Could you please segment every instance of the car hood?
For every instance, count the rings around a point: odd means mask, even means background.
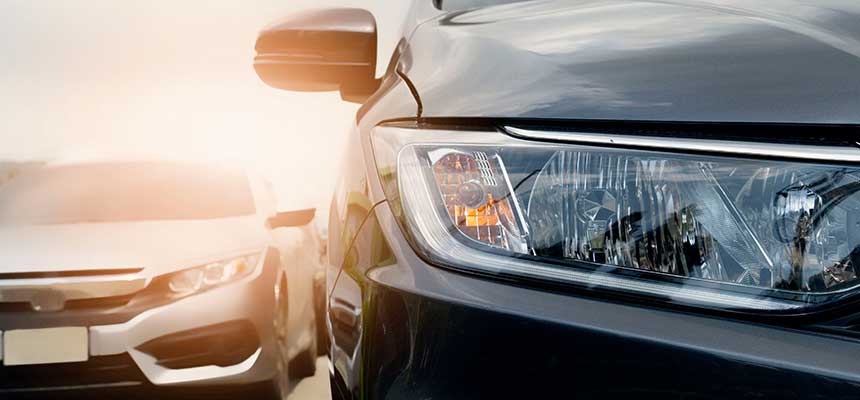
[[[131,269],[142,268],[145,275],[152,276],[198,265],[248,252],[261,252],[266,245],[267,234],[262,222],[256,216],[213,220],[173,221],[54,225],[6,227],[0,228],[0,273],[75,271],[96,270]]]
[[[411,52],[401,63],[421,99],[424,117],[479,117],[805,123],[859,123],[860,115],[860,3],[853,1],[621,1],[533,1],[452,13],[419,25],[410,39]]]

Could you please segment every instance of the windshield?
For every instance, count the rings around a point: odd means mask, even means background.
[[[177,220],[210,219],[249,215],[255,212],[254,201],[244,172],[221,167],[167,163],[105,163],[36,168],[23,171],[4,183],[0,183],[0,225],[22,225],[122,222],[156,220]]]
[[[438,8],[447,11],[456,11],[472,9],[486,7],[496,5],[506,4],[526,1],[528,0],[434,0],[434,2]]]

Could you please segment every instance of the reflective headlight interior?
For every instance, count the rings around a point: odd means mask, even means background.
[[[258,259],[257,255],[248,255],[211,263],[201,266],[184,270],[174,273],[169,277],[168,286],[174,296],[182,297],[202,291],[223,284],[239,279],[253,271],[257,264]]]
[[[419,247],[441,262],[499,273],[527,274],[543,278],[562,279],[612,288],[633,287],[675,299],[693,289],[698,302],[721,303],[713,293],[737,295],[738,302],[721,305],[734,308],[794,308],[830,299],[859,285],[856,266],[860,259],[860,167],[670,153],[589,146],[543,144],[514,139],[497,132],[436,132],[422,135],[416,130],[377,128],[373,141],[383,181],[396,177],[400,196],[407,225]],[[479,253],[506,256],[515,262],[482,259]],[[589,269],[611,276],[598,283],[596,275],[583,278]],[[464,246],[459,254],[452,240]]]

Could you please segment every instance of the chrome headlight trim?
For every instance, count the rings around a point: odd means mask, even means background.
[[[692,139],[667,149],[666,143],[675,141],[664,138],[647,138],[643,141],[626,140],[638,137],[599,135],[583,135],[565,132],[537,134],[509,127],[503,132],[436,129],[381,125],[372,130],[372,143],[378,171],[386,195],[416,251],[430,262],[445,267],[497,276],[528,278],[532,280],[562,282],[590,289],[617,291],[650,297],[658,297],[670,302],[723,309],[793,313],[827,301],[813,301],[817,294],[769,297],[779,289],[749,293],[716,290],[708,285],[699,285],[695,278],[686,278],[686,283],[675,280],[660,282],[617,274],[600,268],[594,269],[563,268],[523,257],[515,257],[494,252],[477,250],[452,236],[450,225],[434,200],[439,196],[429,185],[427,177],[416,174],[403,174],[403,170],[424,168],[414,151],[407,151],[410,146],[443,147],[498,145],[508,148],[551,148],[571,144],[591,148],[614,148],[618,151],[631,147],[640,149],[693,153],[718,153],[722,156],[732,155],[751,159],[757,157],[833,162],[832,154],[838,154],[842,162],[860,161],[860,150],[852,148],[838,148],[798,145],[774,145],[768,151],[747,147],[747,143],[706,140],[702,143]],[[828,294],[846,296],[855,289],[843,289]],[[549,140],[565,144],[544,143],[534,140]],[[411,193],[406,193],[405,188],[411,188]]]

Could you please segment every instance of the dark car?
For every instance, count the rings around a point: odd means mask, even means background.
[[[609,398],[796,398],[847,399],[860,397],[860,113],[860,3],[853,1],[566,1],[418,0],[413,3],[404,35],[380,79],[375,78],[377,39],[373,15],[360,9],[317,10],[289,17],[260,33],[255,68],[269,86],[298,91],[340,91],[345,100],[362,103],[331,210],[327,280],[327,307],[333,394],[339,399]]]

